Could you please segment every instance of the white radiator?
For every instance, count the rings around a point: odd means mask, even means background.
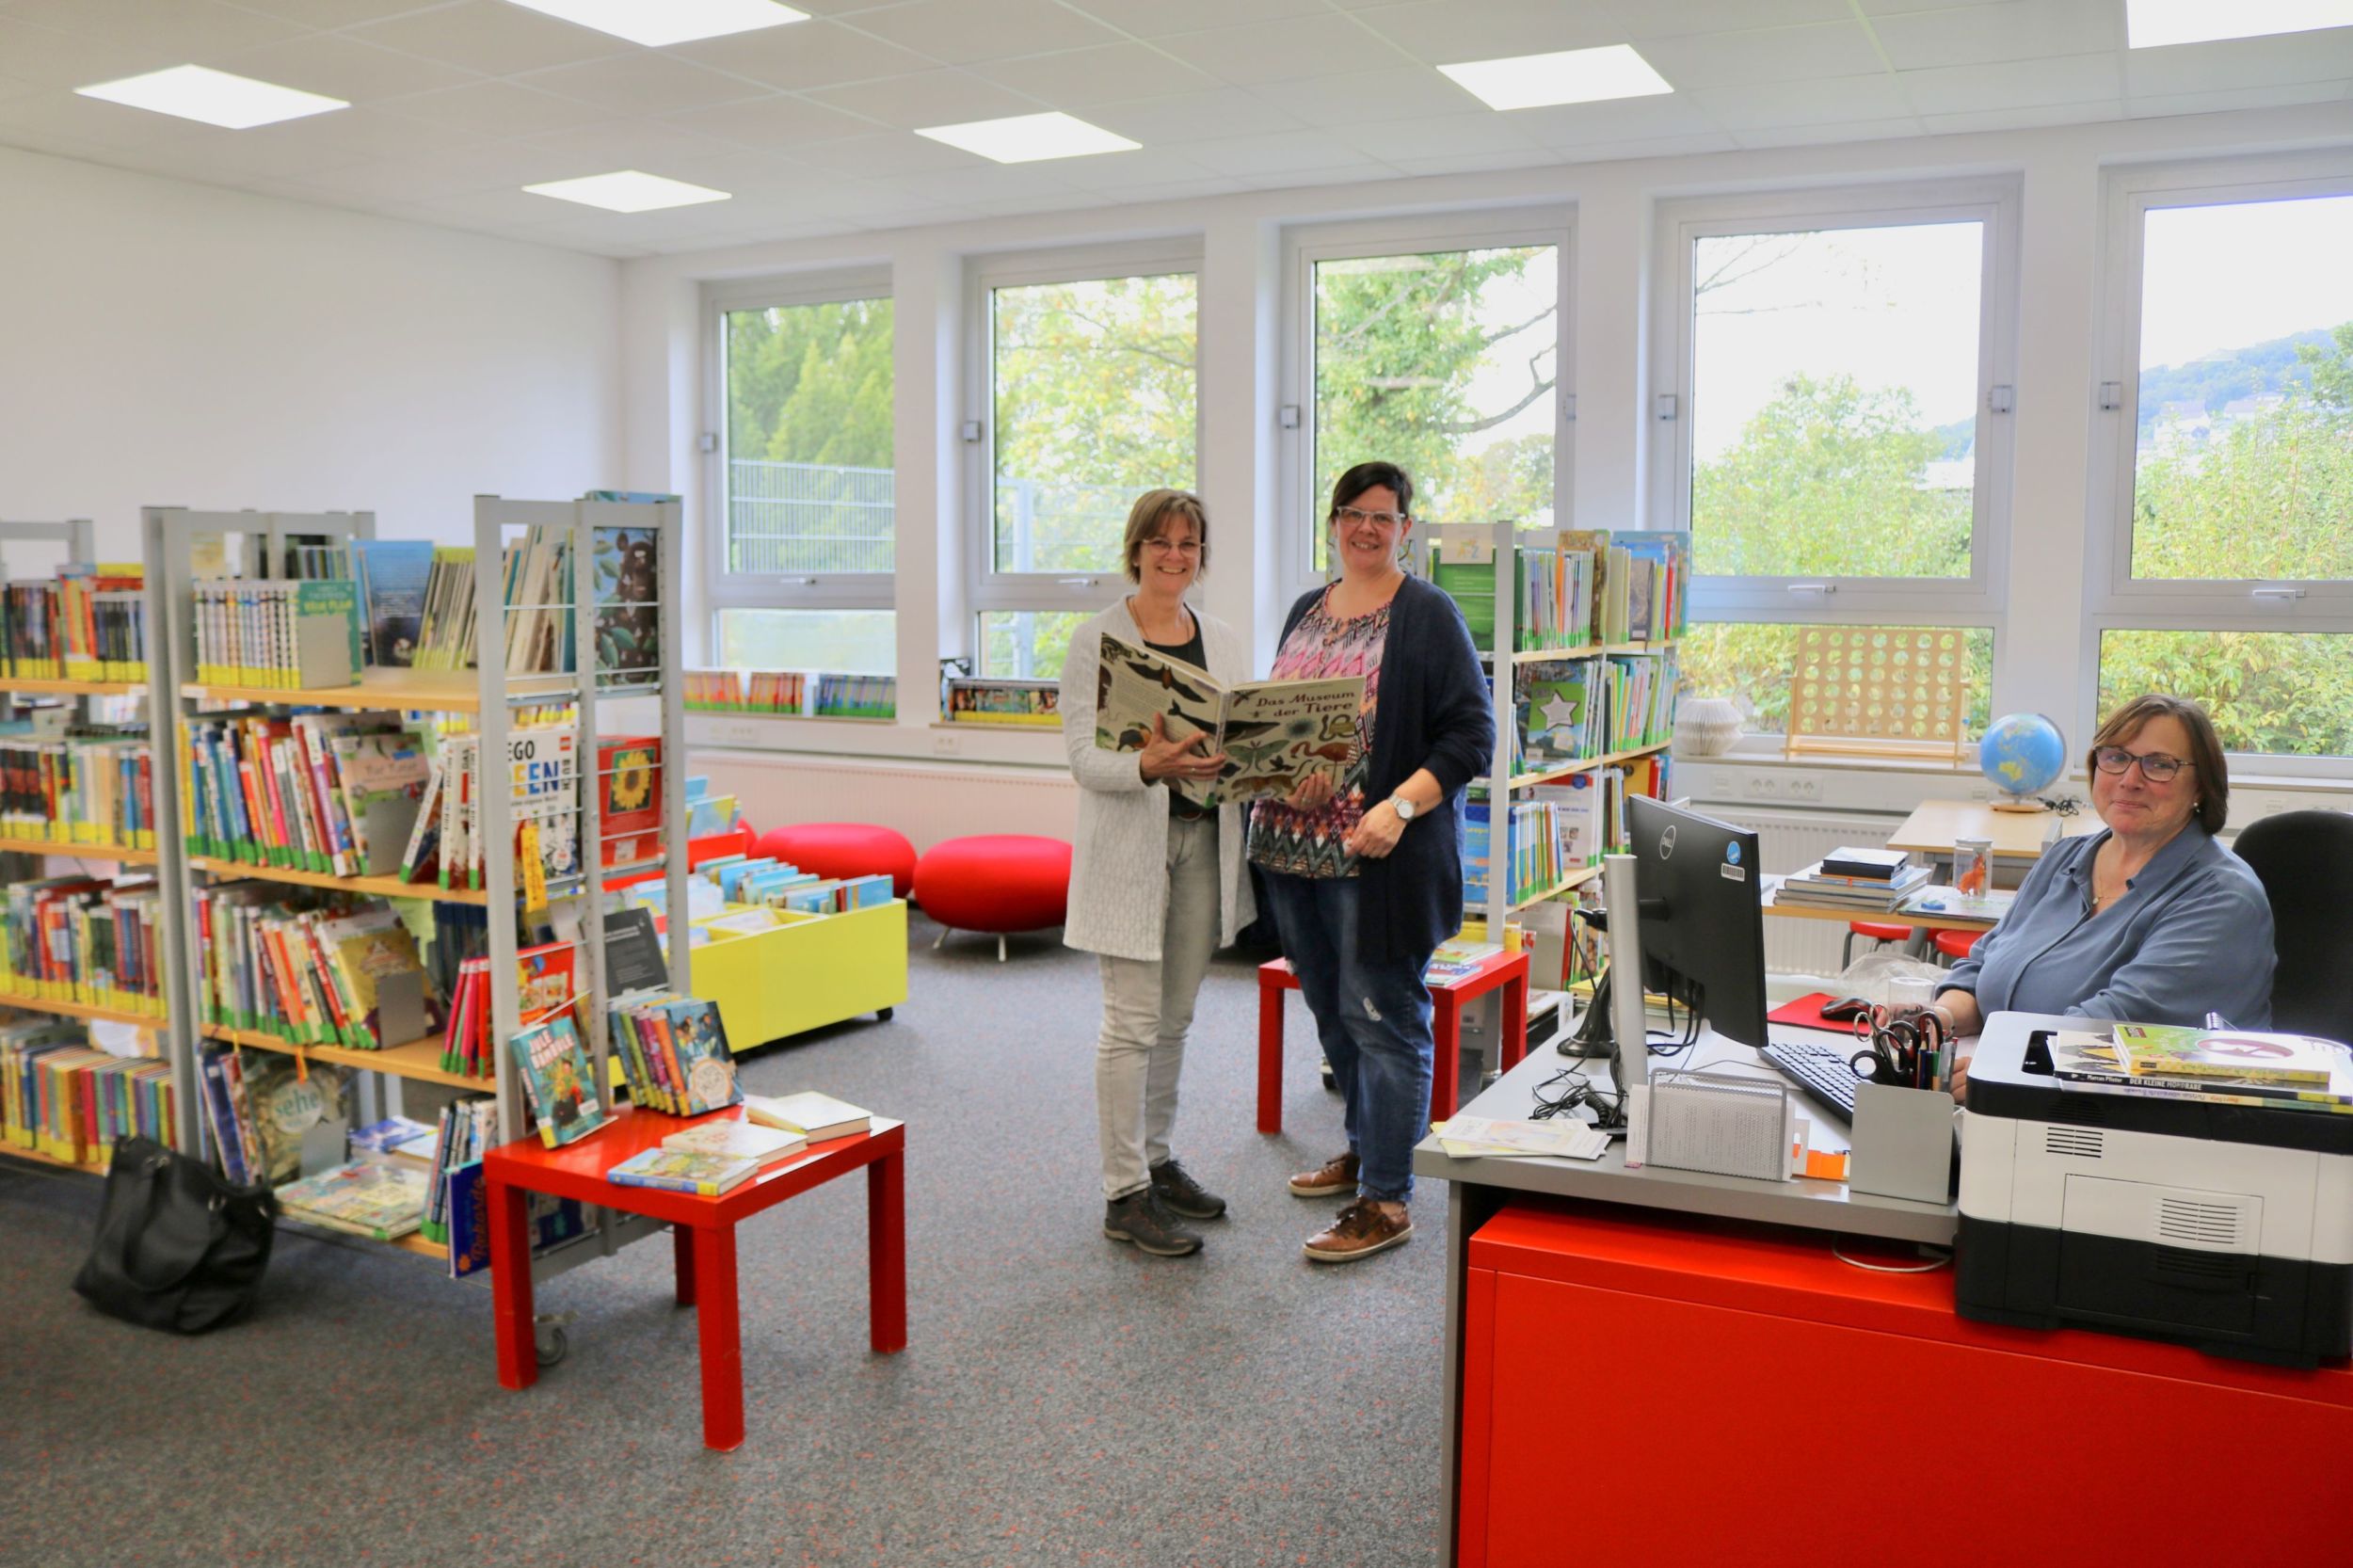
[[[1764,872],[1783,875],[1801,870],[1840,846],[1880,846],[1903,819],[1899,814],[1876,815],[1753,808],[1737,803],[1693,802],[1694,808],[1734,824],[1757,830]],[[1847,927],[1841,922],[1769,917],[1765,920],[1767,967],[1770,972],[1830,976],[1838,973]]]

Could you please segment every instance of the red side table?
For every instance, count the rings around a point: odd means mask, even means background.
[[[872,1348],[880,1354],[899,1352],[906,1343],[904,1199],[904,1124],[877,1118],[871,1132],[817,1143],[715,1198],[613,1183],[603,1172],[692,1124],[744,1115],[739,1107],[689,1120],[621,1107],[613,1125],[564,1149],[547,1149],[535,1137],[488,1151],[484,1167],[490,1221],[498,1375],[502,1386],[520,1391],[537,1381],[526,1196],[539,1192],[665,1222],[673,1225],[677,1301],[698,1311],[705,1443],[713,1449],[733,1450],[744,1439],[744,1403],[734,1226],[738,1222],[863,1166],[868,1172],[870,1328]]]
[[[1441,1120],[1454,1113],[1459,1070],[1460,1025],[1462,1005],[1501,986],[1504,993],[1500,1068],[1509,1069],[1525,1056],[1529,965],[1527,952],[1491,954],[1478,969],[1455,979],[1433,984],[1434,1057],[1431,1116]],[[1282,1127],[1282,1067],[1284,1052],[1284,991],[1301,988],[1288,959],[1277,958],[1258,967],[1259,1018],[1257,1129],[1263,1133],[1280,1133]]]

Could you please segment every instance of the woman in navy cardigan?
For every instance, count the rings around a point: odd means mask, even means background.
[[[1412,479],[1397,465],[1373,461],[1352,468],[1336,483],[1328,523],[1340,580],[1303,597],[1289,613],[1273,679],[1366,677],[1363,740],[1338,788],[1317,776],[1287,800],[1257,805],[1249,836],[1249,857],[1264,871],[1269,903],[1344,1101],[1349,1150],[1289,1183],[1301,1197],[1348,1196],[1355,1200],[1305,1245],[1311,1260],[1346,1263],[1409,1239],[1410,1152],[1428,1121],[1434,1053],[1432,1000],[1421,976],[1437,945],[1460,929],[1464,904],[1457,813],[1465,784],[1487,765],[1495,736],[1485,677],[1463,615],[1445,592],[1402,572],[1399,555],[1411,524]]]

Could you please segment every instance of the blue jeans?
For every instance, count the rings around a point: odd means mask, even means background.
[[[1433,1071],[1433,1002],[1421,977],[1431,956],[1428,952],[1383,960],[1365,959],[1357,949],[1360,883],[1354,878],[1310,878],[1266,871],[1265,888],[1286,952],[1296,973],[1345,1106],[1345,1124],[1351,1149],[1359,1159],[1359,1196],[1381,1201],[1405,1202],[1412,1192],[1411,1150],[1427,1128]]]

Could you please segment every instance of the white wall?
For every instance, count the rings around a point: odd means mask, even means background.
[[[931,661],[966,623],[958,574],[937,568],[961,552],[953,421],[984,413],[955,404],[963,296],[952,283],[974,255],[1186,232],[1204,238],[1199,320],[1204,440],[1199,478],[1223,529],[1218,569],[1203,590],[1211,610],[1254,626],[1263,664],[1278,624],[1276,528],[1295,525],[1299,500],[1270,480],[1297,434],[1276,428],[1276,405],[1298,398],[1269,373],[1278,356],[1279,237],[1287,226],[1352,218],[1570,201],[1576,209],[1576,356],[1562,389],[1577,395],[1573,517],[1577,527],[1643,526],[1651,517],[1647,407],[1655,209],[1660,200],[1695,194],[1998,173],[2020,181],[2023,206],[2013,534],[1994,679],[1993,710],[2073,713],[2087,686],[2082,541],[2096,430],[2089,412],[2091,381],[2129,371],[2095,365],[2099,188],[2104,169],[2129,163],[2353,144],[2353,108],[2341,104],[1881,141],[1593,163],[1041,215],[656,258],[628,263],[622,328],[632,365],[690,365],[692,408],[680,417],[678,376],[632,375],[625,391],[633,486],[685,493],[691,527],[704,526],[711,460],[696,453],[695,433],[710,427],[697,290],[707,281],[885,264],[894,276],[901,408],[899,420],[901,722],[894,728],[696,721],[707,744],[766,744],[818,753],[943,757],[1060,767],[1061,751],[1051,736],[959,733],[932,728]],[[1256,531],[1251,548],[1236,548],[1237,523]],[[706,629],[690,614],[690,658]],[[1841,805],[1834,784],[1819,804]]]
[[[556,499],[621,481],[619,264],[604,259],[0,149],[0,519],[94,518],[105,557],[134,558],[142,504],[288,510],[374,509],[390,536],[457,539],[470,526],[474,493]]]

